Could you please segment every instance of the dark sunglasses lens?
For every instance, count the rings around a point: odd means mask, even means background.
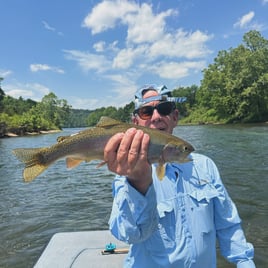
[[[145,120],[151,118],[151,117],[153,113],[154,107],[152,106],[143,106],[145,107],[141,107],[138,111],[138,113],[139,117]]]
[[[163,116],[169,115],[174,109],[174,103],[170,102],[162,102],[155,106],[146,106],[139,108],[137,112],[140,118],[144,120],[150,119],[152,116],[154,109],[157,109],[158,113]]]
[[[174,108],[174,105],[170,102],[161,102],[163,103],[159,103],[156,107],[157,110],[159,114],[165,116],[170,114]]]

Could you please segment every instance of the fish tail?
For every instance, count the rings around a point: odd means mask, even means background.
[[[14,155],[22,162],[25,164],[25,168],[23,172],[24,181],[26,182],[30,182],[31,181],[39,175],[45,170],[47,169],[49,165],[41,162],[42,156],[41,152],[42,154],[41,148],[19,148],[21,149],[17,149],[13,150]]]

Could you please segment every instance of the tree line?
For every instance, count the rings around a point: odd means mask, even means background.
[[[5,132],[12,132],[19,135],[23,135],[27,132],[38,132],[42,130],[48,130],[61,129],[63,126],[65,121],[69,115],[71,107],[66,100],[62,99],[58,99],[56,95],[52,92],[48,94],[43,97],[41,102],[37,102],[30,99],[25,100],[21,97],[17,99],[10,96],[6,95],[0,84],[0,136],[5,134]]]
[[[202,113],[202,121],[219,121],[224,123],[243,122],[262,122],[268,120],[268,40],[262,37],[260,33],[256,31],[250,31],[243,36],[243,43],[236,48],[225,51],[220,51],[215,59],[213,64],[209,65],[204,71],[204,76],[199,89],[196,93],[195,107],[188,120],[194,121],[198,114]]]
[[[200,83],[200,86],[194,85],[187,87],[181,87],[177,88],[172,91],[173,96],[178,97],[187,96],[187,102],[178,105],[181,117],[181,121],[185,123],[239,123],[268,122],[268,40],[261,36],[258,31],[250,31],[244,35],[242,44],[235,48],[219,51],[213,63],[203,70],[203,78]],[[83,127],[92,126],[96,124],[101,116],[105,115],[126,122],[130,121],[130,116],[134,109],[134,103],[132,102],[120,108],[116,108],[111,106],[94,110],[72,109],[65,99],[60,99],[52,92],[45,96],[40,102],[36,102],[30,99],[25,100],[22,98],[16,99],[6,95],[4,91],[1,87],[1,82],[4,78],[0,78],[0,125],[5,125],[10,128],[22,128],[29,132],[42,130],[57,129],[64,127]]]

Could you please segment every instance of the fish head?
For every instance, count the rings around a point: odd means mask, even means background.
[[[194,151],[194,147],[190,144],[186,142],[179,143],[177,142],[173,142],[171,141],[164,146],[162,153],[162,158],[164,161],[165,162],[176,162],[180,163],[189,162],[188,155],[192,152]]]

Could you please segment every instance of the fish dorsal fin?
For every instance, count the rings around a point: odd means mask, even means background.
[[[99,127],[110,127],[120,124],[121,124],[123,123],[119,121],[111,118],[110,117],[102,116],[96,126]]]

